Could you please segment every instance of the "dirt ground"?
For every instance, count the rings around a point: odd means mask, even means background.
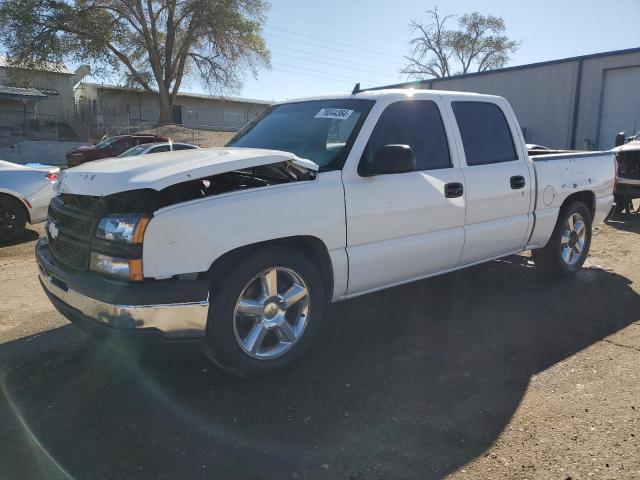
[[[20,244],[0,248],[0,479],[72,478],[77,479],[426,479],[447,477],[458,479],[640,479],[640,215],[623,215],[596,230],[587,267],[572,280],[552,280],[541,275],[523,255],[333,305],[319,340],[302,362],[283,374],[245,382],[225,375],[203,359],[167,364],[142,361],[85,337],[52,309],[38,285],[32,247],[43,228],[30,229]]]
[[[217,147],[224,146],[235,134],[235,132],[214,131],[199,129],[185,127],[178,125],[164,125],[139,132],[144,133],[159,135],[169,138],[172,142],[180,142],[192,144],[199,146],[203,148],[208,147]]]

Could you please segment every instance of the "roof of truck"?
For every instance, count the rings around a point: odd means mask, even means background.
[[[391,89],[384,89],[362,90],[357,93],[347,92],[340,92],[287,100],[279,103],[294,103],[304,101],[348,99],[363,99],[376,100],[383,96],[394,95],[401,95],[410,97],[416,93],[425,94],[432,96],[450,95],[461,96],[491,98],[500,98],[496,96],[470,92],[464,92],[441,90],[422,89],[410,88],[395,88]]]

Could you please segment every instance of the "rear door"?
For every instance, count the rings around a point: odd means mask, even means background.
[[[412,280],[454,267],[458,261],[463,247],[465,204],[462,173],[457,163],[455,143],[451,141],[441,114],[441,99],[432,95],[422,101],[417,94],[414,99],[395,101],[385,106],[372,131],[359,162],[366,162],[382,146],[394,144],[410,145],[416,157],[417,171],[364,177],[359,175],[356,168],[343,170],[347,219],[347,250],[349,261],[348,294],[353,295]]]
[[[518,124],[506,101],[503,105],[489,101],[468,100],[469,96],[450,102],[462,147],[464,163],[462,169],[464,178],[466,200],[465,241],[460,264],[468,264],[518,251],[523,247],[529,230],[533,181],[526,154],[520,146],[524,144],[518,133]]]

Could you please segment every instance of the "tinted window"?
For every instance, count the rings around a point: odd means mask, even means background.
[[[195,146],[183,144],[173,144],[173,150],[181,150],[192,149],[196,148]]]
[[[120,153],[119,157],[123,157],[134,156],[142,154],[143,152],[147,147],[143,146],[136,146],[127,150],[121,154]]]
[[[170,146],[168,145],[162,145],[164,146],[160,146],[152,148],[149,152],[150,153],[155,153],[166,152],[170,151]]]
[[[516,160],[517,156],[508,124],[502,111],[496,104],[479,102],[453,102],[452,106],[463,142],[467,165],[481,165]]]
[[[393,103],[386,108],[378,121],[370,139],[365,154],[365,161],[369,161],[378,149],[393,144],[409,145],[415,154],[417,170],[425,170],[451,167],[448,143],[440,113],[435,103],[431,101],[412,100]]]

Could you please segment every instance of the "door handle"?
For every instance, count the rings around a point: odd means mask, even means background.
[[[512,176],[510,179],[510,185],[512,189],[523,189],[526,183],[524,177],[520,175],[515,175],[517,176]]]
[[[444,188],[445,198],[454,198],[459,197],[463,195],[463,187],[462,183],[456,183],[451,183],[445,184]]]

